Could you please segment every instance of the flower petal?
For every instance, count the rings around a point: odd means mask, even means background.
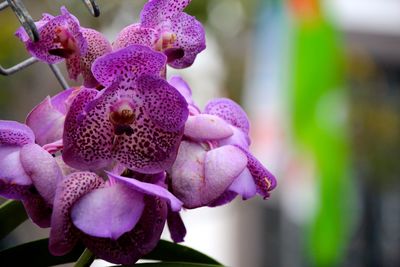
[[[257,193],[264,197],[265,198],[269,197],[270,193],[269,192],[273,190],[277,185],[277,182],[275,177],[249,152],[245,149],[239,146],[235,146],[237,147],[244,153],[246,154],[248,160],[248,164],[247,166],[251,174],[252,175],[257,188]]]
[[[157,198],[149,196],[145,196],[144,200],[146,204],[143,214],[133,230],[124,234],[116,240],[105,238],[94,237],[87,235],[82,235],[83,242],[87,248],[91,251],[98,257],[107,261],[119,264],[131,265],[144,255],[148,253],[155,248],[159,240],[164,227],[167,214],[167,206],[165,202]]]
[[[205,181],[204,174],[204,163],[206,152],[202,146],[194,142],[182,141],[179,147],[177,158],[169,172],[170,181],[173,194],[177,196],[184,204],[184,207],[191,208],[199,207],[203,205],[202,195]]]
[[[23,166],[22,166],[20,157],[21,155],[20,150],[21,152],[21,147],[16,146],[0,145],[0,178],[4,183],[9,184],[24,185],[28,185],[32,184],[32,180],[26,172]]]
[[[143,200],[144,195],[133,190],[123,184],[117,184],[108,187],[100,188],[92,191],[85,195],[76,202],[72,208],[71,213],[71,217],[74,224],[78,229],[91,236],[109,238],[116,240],[123,234],[132,230],[141,217],[145,204]]]
[[[143,45],[151,48],[155,45],[157,35],[157,31],[151,28],[147,28],[143,27],[139,24],[131,24],[120,31],[118,35],[112,45],[114,50],[118,50],[119,49],[124,48],[130,45],[137,44]]]
[[[35,134],[37,143],[42,146],[46,144],[54,142],[62,138],[63,128],[64,127],[65,115],[67,111],[67,106],[66,102],[68,98],[75,89],[68,89],[51,98],[47,97],[29,113],[26,120],[26,124],[32,129]]]
[[[233,182],[229,187],[228,190],[235,192],[242,196],[244,200],[248,199],[252,197],[257,193],[257,189],[255,183],[251,174],[247,167],[242,172]]]
[[[189,86],[183,79],[183,78],[177,75],[173,75],[169,80],[169,84],[173,86],[185,99],[188,104],[194,105],[194,102],[192,98],[192,92]]]
[[[97,81],[99,81],[103,86],[108,87],[120,76],[122,82],[130,83],[135,80],[141,75],[145,74],[152,75],[159,75],[161,70],[163,69],[166,63],[166,58],[162,53],[156,52],[146,46],[138,45],[131,45],[112,53],[110,53],[96,59],[92,66],[92,72]]]
[[[186,102],[182,95],[173,87],[164,80],[155,76],[143,76],[138,79],[138,89],[144,94],[144,106],[149,116],[156,125],[167,131],[178,131],[183,130],[183,127],[188,117],[189,113]]]
[[[46,228],[50,226],[52,210],[51,205],[43,198],[38,194],[36,193],[31,193],[23,199],[23,203],[26,211],[28,215],[34,223],[38,225],[39,227]]]
[[[167,222],[171,237],[174,242],[177,243],[183,242],[186,235],[186,229],[182,219],[179,213],[180,212],[175,212],[169,211],[168,213]]]
[[[233,181],[243,170],[246,167],[247,161],[246,155],[239,149],[233,146],[226,146],[217,148],[206,152],[202,146],[196,143],[183,141],[180,146],[177,159],[170,171],[170,178],[173,193],[183,202],[186,208],[193,208],[208,205],[221,196],[226,191]]]
[[[205,167],[205,188],[203,192],[203,203],[207,204],[214,200],[224,193],[224,192],[240,174],[243,171],[247,164],[247,160],[246,156],[242,151],[235,147],[230,145],[220,147],[207,152],[204,163]]]
[[[167,20],[183,11],[185,7],[189,4],[191,0],[153,0],[147,2],[144,6],[140,14],[141,22],[144,27],[154,28],[164,21]]]
[[[17,122],[14,121],[0,120],[0,145],[11,145],[22,146],[26,144],[33,143],[34,143],[35,139],[35,136],[33,132],[27,125]]]
[[[179,211],[182,206],[182,202],[178,199],[166,189],[158,185],[142,182],[135,179],[121,176],[107,172],[108,175],[113,178],[134,190],[148,195],[160,197],[162,199],[168,201],[172,211]]]
[[[53,207],[53,211],[51,219],[51,227],[49,243],[49,250],[54,255],[63,255],[69,252],[76,244],[78,236],[78,230],[73,226],[70,215],[71,209],[75,202],[84,195],[95,189],[99,188],[104,185],[103,179],[91,172],[77,172],[68,176],[61,182],[57,188]]]
[[[92,88],[96,87],[99,83],[95,78],[92,73],[91,68],[95,60],[99,57],[109,53],[113,50],[108,40],[104,36],[104,35],[97,31],[89,28],[82,28],[82,33],[88,44],[87,52],[84,56],[80,57],[80,64],[82,76],[84,81],[83,85],[88,88]]]
[[[57,164],[55,160],[50,154],[37,144],[29,144],[22,147],[20,154],[21,163],[24,169],[29,175],[32,180],[35,187],[41,196],[46,200],[48,204],[52,205],[53,203],[56,190],[58,184],[63,178],[61,171]]]
[[[225,98],[218,98],[212,100],[208,102],[205,108],[204,113],[216,115],[225,120],[234,126],[240,128],[245,134],[249,134],[249,121],[247,116],[243,109],[239,105],[233,101],[229,99]]]
[[[184,135],[199,141],[208,140],[217,140],[230,137],[233,133],[230,125],[222,119],[216,116],[207,114],[198,114],[200,115],[190,116],[189,117],[185,124]]]
[[[202,24],[193,17],[184,13],[180,13],[172,18],[170,24],[170,31],[176,34],[176,41],[174,42],[173,47],[183,50],[184,54],[176,59],[171,60],[167,61],[170,66],[179,69],[188,67],[192,65],[198,53],[202,51],[206,48],[205,41],[205,33]]]
[[[93,89],[82,89],[75,98],[66,117],[65,121],[63,139],[64,144],[63,159],[67,164],[77,169],[85,170],[90,169],[96,169],[104,167],[108,165],[111,158],[111,152],[114,133],[112,125],[108,118],[108,114],[103,112],[102,107],[98,107],[94,104],[90,107],[87,105],[98,95],[98,91]]]
[[[218,141],[218,146],[231,145],[236,145],[240,146],[245,149],[248,149],[250,145],[250,141],[251,143],[249,136],[240,129],[234,126],[230,125],[229,125],[233,133],[232,135],[227,138]]]

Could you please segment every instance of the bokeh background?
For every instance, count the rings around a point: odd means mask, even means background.
[[[239,199],[224,207],[187,210],[182,214],[188,230],[185,244],[208,254],[229,266],[282,266],[286,267],[373,266],[400,267],[400,0],[193,0],[186,11],[204,24],[207,34],[207,47],[191,68],[179,71],[169,69],[168,75],[181,74],[191,86],[196,100],[202,108],[213,97],[230,97],[242,105],[251,119],[252,151],[278,178],[278,187],[267,201],[257,198],[246,201]],[[0,76],[0,118],[23,122],[27,113],[47,95],[54,95],[62,89],[47,65],[38,63],[11,76]],[[38,1],[24,1],[30,13],[36,21],[43,12],[58,14],[60,5],[64,5],[81,20],[81,25],[101,30],[111,41],[123,27],[137,21],[144,0],[97,1],[102,12],[99,18],[91,17],[81,1]],[[9,67],[28,57],[23,46],[13,35],[19,24],[11,9],[0,11],[0,65]],[[45,236],[48,232],[26,222],[0,243],[2,248]],[[65,74],[65,66],[59,65]]]

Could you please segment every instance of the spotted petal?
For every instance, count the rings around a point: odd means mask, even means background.
[[[61,182],[57,188],[53,207],[54,207],[51,220],[51,227],[49,245],[50,252],[54,255],[63,255],[67,253],[75,246],[79,234],[77,229],[73,226],[70,215],[72,208],[76,201],[89,192],[102,186],[104,182],[100,177],[93,173],[87,172],[77,172],[68,176]]]
[[[247,166],[253,178],[257,188],[257,193],[266,198],[270,196],[269,192],[273,190],[277,185],[277,182],[275,177],[248,151],[245,149],[241,147],[236,145],[237,149],[238,147],[242,152],[246,154],[248,160],[248,164]]]
[[[152,48],[157,40],[158,33],[155,29],[142,27],[140,24],[131,24],[120,31],[118,35],[113,43],[113,49],[116,50],[126,47],[130,45],[137,44],[143,45]]]
[[[170,31],[176,34],[176,40],[173,44],[173,48],[178,49],[183,51],[183,55],[174,57],[169,57],[168,64],[172,67],[180,69],[188,67],[192,65],[197,55],[206,48],[205,41],[205,34],[203,26],[193,17],[185,13],[181,13],[173,18],[170,23]]]
[[[98,95],[98,91],[93,89],[82,89],[74,100],[66,117],[65,121],[63,139],[64,144],[63,159],[66,163],[77,169],[86,170],[89,168],[95,169],[107,166],[111,159],[111,152],[114,133],[113,128],[108,118],[108,114],[104,113],[100,102],[100,108],[95,106],[88,110],[88,104]]]
[[[189,4],[191,0],[153,0],[147,2],[144,6],[140,14],[141,22],[144,27],[155,28],[164,21],[169,20],[184,10],[185,7]]]
[[[9,145],[22,146],[26,144],[33,143],[35,140],[35,136],[33,132],[27,125],[19,123],[14,121],[0,120],[0,145]]]
[[[112,53],[110,53],[98,58],[92,65],[92,72],[97,81],[99,81],[103,86],[108,87],[119,77],[121,77],[121,81],[129,84],[138,77],[143,74],[154,75],[159,75],[161,70],[163,69],[166,63],[166,58],[162,53],[156,52],[146,46],[138,45],[131,45]]]
[[[249,121],[247,116],[243,109],[239,105],[233,101],[229,99],[225,98],[217,98],[219,99],[214,99],[208,102],[205,108],[204,113],[215,115],[225,120],[234,126],[242,130],[245,134],[249,134]]]
[[[178,91],[164,80],[156,76],[143,76],[138,79],[138,84],[139,90],[144,94],[144,106],[149,116],[156,125],[167,131],[181,131],[188,117],[188,110],[186,101]]]

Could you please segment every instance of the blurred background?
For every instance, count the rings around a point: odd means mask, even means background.
[[[202,107],[213,97],[230,97],[242,105],[251,119],[252,151],[265,166],[277,177],[278,187],[266,202],[258,197],[247,201],[239,199],[224,207],[187,210],[182,214],[188,231],[184,244],[209,254],[228,266],[282,266],[286,267],[309,266],[321,267],[340,266],[400,266],[400,4],[400,0],[194,0],[186,10],[204,24],[207,34],[207,49],[200,54],[192,67],[184,70],[168,70],[168,75],[181,74],[192,88],[195,100]],[[38,63],[11,76],[0,76],[0,115],[2,119],[23,121],[28,112],[47,95],[53,95],[62,90],[48,66],[42,63]],[[81,26],[99,29],[112,41],[122,28],[137,21],[144,0],[97,1],[102,12],[99,18],[92,18],[81,1],[42,1],[24,1],[34,19],[38,20],[43,12],[58,14],[60,5],[64,5],[81,20]],[[11,9],[0,11],[0,64],[7,68],[29,57],[23,46],[13,35],[19,24]],[[45,236],[48,232],[26,222],[0,243],[2,248]],[[60,67],[65,74],[65,68],[62,62]],[[163,238],[170,239],[166,232]]]

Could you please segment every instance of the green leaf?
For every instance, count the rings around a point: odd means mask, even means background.
[[[80,256],[84,250],[84,247],[81,245],[76,246],[71,252],[63,256],[55,256],[51,255],[48,249],[48,239],[42,239],[27,243],[4,250],[0,252],[0,262],[2,266],[48,266],[63,264],[77,261]]]
[[[7,235],[27,219],[28,217],[25,211],[24,207],[20,201],[10,200],[8,200],[0,206],[0,239],[4,238]]]
[[[143,257],[143,259],[148,259],[164,261],[184,262],[200,263],[209,264],[213,264],[219,266],[223,266],[219,262],[208,256],[202,253],[191,248],[164,240],[160,240],[156,248],[151,252]]]
[[[219,267],[222,265],[208,264],[199,263],[183,262],[160,262],[158,263],[141,263],[133,265],[131,266],[153,267]]]

